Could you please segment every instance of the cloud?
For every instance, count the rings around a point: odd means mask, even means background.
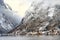
[[[18,13],[16,14],[22,17],[26,16],[25,15],[25,12],[29,7],[31,3],[33,0],[29,1],[31,0],[5,0],[5,3],[9,4],[10,7],[11,5],[12,10],[16,11]]]

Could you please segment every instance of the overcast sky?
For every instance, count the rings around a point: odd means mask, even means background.
[[[34,0],[4,0],[5,3],[9,4],[9,5],[13,10],[17,12],[17,15],[24,17],[25,13],[25,12],[29,7],[33,1]]]

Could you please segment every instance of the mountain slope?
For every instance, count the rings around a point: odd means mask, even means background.
[[[22,18],[17,15],[15,14],[18,14],[14,12],[9,5],[4,3],[4,0],[0,0],[0,33],[7,33],[17,27],[20,23],[22,19]]]
[[[22,22],[21,26],[19,26],[16,30],[15,29],[13,33],[18,35],[23,34],[38,34],[36,35],[41,34],[60,34],[60,15],[59,17],[60,13],[60,3],[59,5],[60,0],[56,1],[58,0],[41,0],[43,1],[38,0],[36,1],[35,1],[31,4],[30,8],[26,11],[26,15],[23,20],[23,24]]]

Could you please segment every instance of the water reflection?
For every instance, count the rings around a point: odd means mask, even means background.
[[[4,40],[2,39],[6,40],[6,39],[7,38],[7,40],[56,40],[60,40],[60,36],[17,36],[13,37],[12,35],[12,37],[10,36],[8,37],[4,37],[0,37],[1,40]]]

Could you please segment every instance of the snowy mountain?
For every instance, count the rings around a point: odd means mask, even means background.
[[[23,24],[20,26],[19,30],[16,30],[16,32],[18,32],[17,34],[23,34],[24,32],[25,34],[29,34],[30,33],[30,34],[34,34],[37,33],[37,34],[46,33],[46,34],[57,34],[60,33],[60,3],[59,4],[60,0],[36,0],[31,5],[28,10],[26,11],[26,16],[24,17]],[[20,31],[19,30],[20,30]],[[22,30],[22,31],[21,30]],[[21,32],[20,32],[21,31]],[[34,32],[35,32],[35,33]]]
[[[6,33],[12,30],[19,25],[22,19],[22,18],[17,15],[16,14],[11,8],[9,5],[4,3],[4,0],[0,0],[0,33]]]

